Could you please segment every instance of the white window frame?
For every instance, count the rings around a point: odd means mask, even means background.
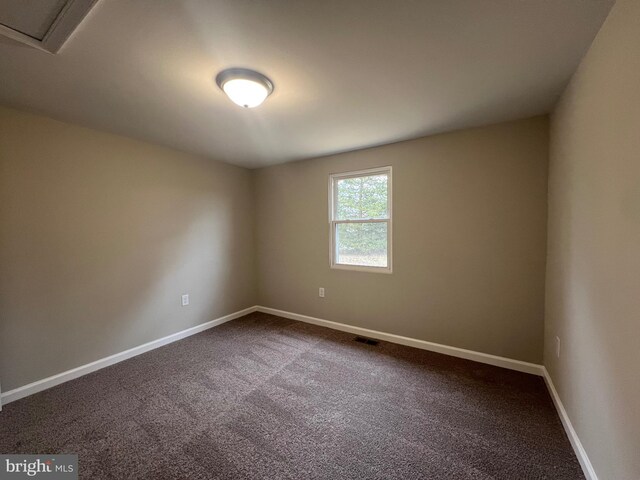
[[[385,166],[370,169],[331,174],[329,175],[329,216],[330,238],[330,269],[347,270],[365,272],[385,273],[389,274],[392,273],[392,192],[392,166]],[[379,175],[382,174],[387,175],[388,179],[387,184],[387,209],[388,215],[386,219],[336,220],[337,192],[336,184],[338,180],[368,176]],[[345,223],[387,223],[387,267],[340,264],[336,262],[336,257],[337,251],[335,243],[337,230],[337,225]]]

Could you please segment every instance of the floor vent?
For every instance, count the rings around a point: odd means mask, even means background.
[[[369,345],[375,346],[379,344],[379,341],[377,340],[367,338],[359,336],[356,336],[354,340],[358,342],[363,343]]]

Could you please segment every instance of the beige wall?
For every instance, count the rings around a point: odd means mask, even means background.
[[[546,116],[537,118],[430,137],[391,145],[262,169],[255,172],[257,210],[259,301],[261,305],[396,334],[532,362],[541,363],[543,348],[544,279],[546,244],[548,125]],[[393,165],[393,208],[394,270],[392,275],[329,269],[328,174],[384,165]],[[326,287],[326,299],[318,298],[318,287]]]
[[[541,361],[547,150],[547,119],[539,118],[407,142],[251,172],[176,151],[0,107],[0,376],[3,392],[253,305],[255,303],[375,329],[534,362]],[[384,275],[329,270],[328,266],[327,182],[329,173],[390,164],[394,166],[394,274]],[[191,306],[180,307],[180,294],[190,293]],[[328,289],[324,301],[316,297],[319,285]],[[257,252],[262,256],[256,276]],[[260,213],[254,224],[254,205]],[[257,284],[262,285],[258,303]]]
[[[545,362],[573,424],[601,480],[640,480],[640,60],[640,2],[636,0],[618,0],[610,15],[563,96],[552,118],[551,131],[551,151],[545,343]],[[559,360],[554,352],[556,335],[562,340]]]
[[[255,303],[253,207],[250,171],[160,147],[0,107],[0,374],[3,392],[247,307]],[[191,306],[180,307],[181,293],[191,294]]]

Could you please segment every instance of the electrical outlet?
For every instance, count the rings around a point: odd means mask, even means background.
[[[560,339],[557,335],[555,339],[556,341],[556,345],[555,343],[556,351],[556,357],[559,358],[560,356]]]
[[[320,287],[319,290],[319,297],[324,298],[325,296],[325,289],[322,287]]]
[[[188,306],[190,302],[188,294],[183,294],[181,297],[181,302],[182,306]]]

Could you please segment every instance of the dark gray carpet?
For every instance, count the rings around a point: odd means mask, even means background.
[[[255,313],[11,404],[0,413],[0,453],[78,453],[81,478],[218,479],[584,479],[541,378],[381,341],[377,347],[355,342],[352,335],[259,313]]]

